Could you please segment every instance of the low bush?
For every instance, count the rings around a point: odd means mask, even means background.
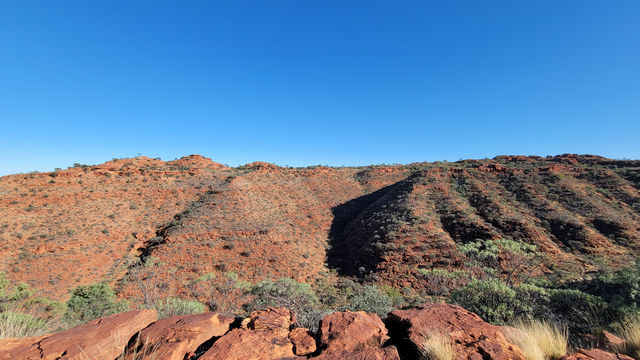
[[[363,311],[378,314],[383,320],[392,309],[393,301],[389,295],[379,290],[377,286],[373,285],[364,285],[357,290],[350,298],[348,309],[352,311]]]
[[[124,311],[128,309],[128,304],[123,301],[118,302],[113,291],[108,284],[102,283],[98,283],[85,286],[80,286],[73,290],[70,298],[67,303],[67,307],[65,315],[65,319],[69,324],[73,325],[86,322],[96,318]]]
[[[452,292],[449,300],[478,315],[488,322],[496,324],[505,324],[511,322],[521,305],[517,298],[517,294],[515,290],[496,279],[488,280],[481,280],[473,279],[468,284],[461,288]]]

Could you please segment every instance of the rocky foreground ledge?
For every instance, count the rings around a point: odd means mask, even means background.
[[[231,318],[212,313],[178,316],[157,320],[156,310],[139,310],[122,313],[94,320],[84,325],[54,334],[28,338],[0,340],[0,359],[94,359],[135,360],[139,359],[200,360],[302,359],[307,358],[328,360],[333,359],[377,360],[422,359],[420,349],[434,329],[449,336],[455,359],[502,360],[526,360],[522,350],[507,340],[501,327],[488,324],[475,314],[459,307],[447,304],[428,304],[410,309],[392,311],[384,323],[377,315],[363,312],[336,312],[323,317],[317,334],[303,328],[292,328],[296,317],[286,308],[272,308],[254,312],[247,318]],[[564,360],[634,360],[626,356],[595,349],[587,350],[582,349],[565,356]]]

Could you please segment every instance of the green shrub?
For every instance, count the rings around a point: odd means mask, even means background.
[[[71,324],[83,323],[100,317],[124,311],[128,308],[127,302],[117,302],[113,291],[106,283],[97,283],[85,286],[80,286],[72,291],[71,297],[67,303],[67,309],[65,315],[65,319]]]
[[[377,314],[382,318],[386,318],[387,314],[391,311],[393,302],[390,296],[381,291],[374,285],[365,285],[356,291],[350,299],[348,309],[352,311],[364,311]]]
[[[392,306],[394,307],[398,307],[402,306],[405,302],[404,298],[400,289],[396,288],[392,286],[384,285],[380,286],[380,290],[390,298],[392,302]]]
[[[191,300],[187,300],[176,298],[167,298],[162,300],[155,304],[154,308],[158,311],[158,318],[165,318],[179,315],[194,314],[201,313],[205,311],[205,305],[197,301]]]
[[[516,291],[505,284],[496,279],[486,281],[482,280],[473,279],[468,284],[461,288],[452,292],[450,297],[450,301],[461,306],[470,311],[474,312],[488,322],[496,324],[504,324],[512,322],[516,313],[516,309],[520,306]]]
[[[7,276],[4,272],[0,272],[0,296],[2,296],[6,290],[4,290],[8,287],[9,283],[9,280]]]
[[[0,273],[0,312],[3,311],[14,308],[21,308],[23,304],[26,300],[34,295],[34,292],[28,284],[21,282],[17,284],[9,291],[9,282],[6,276],[2,273]]]
[[[247,311],[252,311],[262,309],[269,307],[285,307],[296,313],[297,322],[298,326],[311,328],[316,327],[317,315],[321,309],[319,300],[309,285],[296,282],[295,280],[287,278],[282,278],[276,281],[270,280],[264,280],[252,286],[249,293],[255,297],[244,306]]]

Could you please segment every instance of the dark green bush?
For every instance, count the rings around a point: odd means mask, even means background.
[[[128,304],[122,301],[118,302],[112,289],[106,283],[98,283],[85,286],[80,286],[72,291],[71,297],[67,303],[67,309],[65,315],[65,319],[71,324],[83,323],[100,317],[124,311],[128,308]]]
[[[490,323],[499,324],[506,324],[512,322],[521,305],[517,298],[516,291],[500,281],[496,279],[486,280],[481,280],[473,279],[466,285],[459,289],[452,291],[449,300],[454,303],[462,307],[475,313]]]
[[[379,290],[377,286],[373,285],[365,285],[361,287],[350,297],[349,302],[348,309],[352,311],[363,311],[377,314],[382,318],[386,318],[387,314],[391,311],[393,302],[390,296]]]

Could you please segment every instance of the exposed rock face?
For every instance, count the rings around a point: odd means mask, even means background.
[[[397,310],[390,313],[385,324],[377,315],[363,312],[336,312],[323,317],[317,335],[304,328],[291,329],[296,317],[286,308],[272,308],[254,312],[242,321],[211,313],[177,316],[156,321],[156,310],[138,310],[104,317],[75,328],[55,334],[21,339],[0,339],[0,360],[12,359],[87,360],[99,359],[134,360],[150,359],[165,360],[270,360],[274,359],[363,360],[395,360],[420,358],[421,346],[435,330],[448,336],[455,360],[525,360],[521,349],[505,340],[502,328],[485,323],[476,315],[460,307],[446,304],[427,304],[413,309]],[[565,355],[561,360],[634,360],[628,356],[597,349],[579,349],[574,353]]]
[[[383,322],[377,315],[360,311],[356,312],[337,312],[328,315],[321,320],[319,334],[321,353],[320,359],[399,359],[397,351],[394,347],[383,349],[382,347],[389,338]]]
[[[326,360],[342,360],[346,359],[353,360],[400,360],[397,350],[394,345],[382,348],[369,348],[357,351],[336,351],[318,356],[311,359]]]
[[[201,360],[237,360],[252,359],[261,360],[298,358],[294,352],[294,346],[288,335],[295,318],[291,312],[284,308],[271,308],[265,311],[255,311],[242,322],[242,328],[233,330],[215,342],[211,348],[202,355]]]
[[[292,330],[289,334],[289,340],[293,343],[294,347],[294,351],[296,355],[307,355],[315,352],[317,347],[315,337],[314,339],[314,334],[305,328],[297,328]]]
[[[603,331],[600,337],[600,345],[606,349],[614,351],[617,349],[619,349],[625,344],[625,340],[607,331]]]
[[[136,310],[128,312],[109,316],[91,321],[84,325],[51,335],[15,340],[16,339],[0,340],[0,359],[48,359],[52,360],[63,359],[67,360],[76,359],[114,359],[119,356],[130,338],[139,331],[157,319],[157,314],[155,310]]]
[[[189,155],[173,161],[167,162],[168,165],[187,167],[191,170],[194,171],[205,169],[222,169],[226,167],[222,164],[214,162],[209,158],[204,157],[200,155]]]
[[[450,338],[454,354],[456,360],[476,359],[491,360],[524,360],[524,354],[517,346],[508,342],[500,328],[484,322],[479,316],[458,306],[446,304],[427,304],[414,309],[402,310],[397,310],[390,313],[386,321],[390,336],[394,339],[404,358],[418,358],[421,346],[433,331],[442,332]]]
[[[295,321],[295,317],[291,311],[285,308],[270,308],[266,310],[260,310],[252,312],[249,317],[242,322],[242,327],[246,329],[257,330],[263,330],[286,331],[288,332],[292,325]]]
[[[222,336],[228,331],[234,319],[221,316],[215,313],[205,313],[201,314],[176,316],[159,320],[141,331],[139,335],[129,343],[124,355],[119,359],[126,360],[139,360],[151,357],[160,360],[183,360],[190,354],[194,353],[199,346],[212,338]]]
[[[200,359],[203,360],[236,360],[255,359],[257,360],[297,358],[293,350],[293,344],[288,338],[286,333],[271,330],[263,331],[257,331],[241,329],[235,329],[215,342],[212,348],[206,352]]]
[[[327,315],[321,320],[320,327],[320,345],[323,352],[360,350],[371,347],[381,347],[388,338],[387,331],[384,324],[378,316],[374,314],[370,314],[362,311],[356,312],[337,312]]]
[[[560,360],[634,360],[630,357],[622,354],[617,354],[611,353],[598,349],[578,349],[575,353],[566,355]]]

